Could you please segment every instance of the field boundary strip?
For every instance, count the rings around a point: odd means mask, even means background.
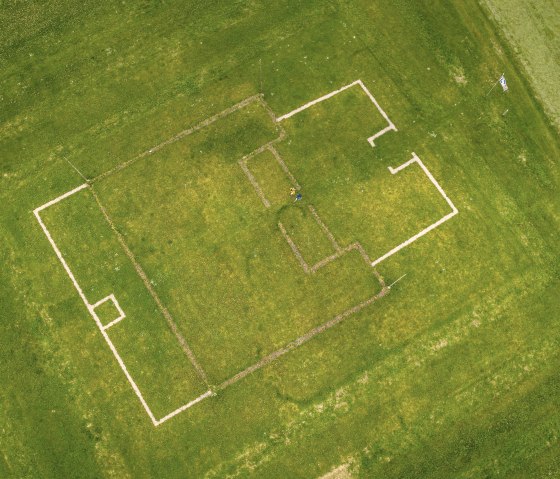
[[[382,129],[373,135],[367,138],[368,143],[373,147],[375,146],[375,141],[376,139],[389,131],[398,131],[396,127],[384,110],[381,107],[369,90],[362,81],[361,78],[353,82],[313,100],[275,119],[278,123],[293,116],[319,103],[331,98],[340,93],[354,86],[359,86],[375,106],[379,112],[387,122],[388,126]]]
[[[390,173],[394,175],[415,163],[419,165],[422,170],[433,184],[444,199],[451,208],[451,212],[413,236],[403,242],[375,260],[370,265],[375,266],[428,233],[450,219],[458,213],[458,210],[434,177],[418,156],[412,151],[412,158],[406,162],[395,168],[391,167],[388,167]]]

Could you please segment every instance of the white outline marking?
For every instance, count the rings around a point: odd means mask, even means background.
[[[178,408],[174,411],[168,414],[154,423],[155,426],[158,426],[162,423],[168,420],[187,409],[206,398],[214,394],[210,389],[208,391],[186,404]]]
[[[396,126],[395,128],[393,124],[391,124],[367,139],[368,143],[372,146],[370,147],[375,147],[374,139],[375,140],[390,130],[397,131]]]
[[[404,163],[396,168],[388,167],[389,171],[394,175],[414,163],[418,163],[424,172],[451,208],[452,212],[446,215],[439,220],[405,241],[371,263],[373,267],[426,234],[454,216],[458,214],[458,210],[454,205],[440,185],[417,155],[412,151],[412,159]]]
[[[277,119],[260,94],[250,97],[235,105],[174,136],[170,139],[154,147],[132,159],[102,174],[64,194],[36,208],[33,212],[48,240],[90,314],[93,318],[106,342],[109,346],[122,370],[152,422],[156,427],[206,398],[215,394],[211,389],[193,400],[183,405],[160,419],[156,419],[110,338],[106,330],[124,318],[125,314],[113,293],[94,304],[90,304],[46,226],[42,220],[39,213],[45,209],[86,188],[90,188],[92,183],[124,168],[136,160],[148,155],[185,136],[212,123],[221,117],[226,116],[255,100],[259,101],[267,110],[273,121],[277,123],[337,94],[358,84],[367,95],[387,122],[388,126],[384,128],[368,139],[371,146],[375,146],[373,141],[388,131],[397,129],[361,80],[357,80],[352,83],[310,102],[295,110]],[[339,322],[346,317],[382,296],[388,291],[382,279],[376,272],[382,286],[382,290],[379,294],[341,314],[290,343],[285,347],[266,357],[252,366],[242,371],[218,387],[222,389],[263,366],[277,357],[309,340],[313,336]],[[113,301],[120,314],[118,318],[104,326],[95,312],[95,308],[109,299]],[[285,131],[281,129],[279,137],[239,161],[247,174],[248,169],[245,164],[250,156],[267,148],[271,151],[290,178],[299,190],[299,185],[290,173],[272,144],[285,138]],[[420,164],[429,177],[453,208],[455,208],[429,172],[418,159]],[[368,258],[359,244],[351,245],[351,248],[358,248],[364,258]],[[399,171],[413,161],[409,161],[407,165],[402,165],[397,170],[390,169],[393,174]],[[418,237],[444,221],[439,222],[421,233]],[[267,206],[267,202],[263,194],[263,203]],[[383,259],[384,257],[371,264],[372,266]],[[393,251],[402,248],[404,244]]]
[[[83,184],[46,203],[32,211],[37,218],[39,212],[55,204],[72,195],[85,188],[89,187],[89,183],[83,183]]]
[[[301,106],[277,118],[277,122],[282,121],[291,117],[298,113],[334,96],[346,90],[359,83],[360,83],[360,79],[353,82],[329,93],[324,95]]]
[[[124,362],[110,338],[106,330],[118,321],[116,319],[104,327],[93,309],[109,299],[113,300],[118,305],[113,293],[92,305],[87,299],[75,277],[39,214],[43,210],[82,190],[91,186],[86,183],[33,210],[35,216],[48,240],[82,300],[112,352],[135,393],[155,427],[170,419],[203,400],[216,394],[211,389],[201,395],[164,416],[160,419],[156,419],[137,385],[128,371]],[[270,354],[253,365],[238,373],[218,386],[220,390],[268,364],[278,357],[306,342],[314,336],[325,330],[330,328],[355,312],[370,304],[387,293],[384,283],[379,275],[382,290],[377,295],[340,314],[325,323],[314,328],[302,336],[288,343],[285,347]],[[121,308],[117,306],[118,310],[124,314]]]
[[[289,118],[313,106],[338,94],[356,85],[359,85],[386,121],[389,125],[367,139],[368,143],[373,147],[375,146],[374,140],[391,130],[398,131],[397,129],[386,113],[381,107],[374,97],[361,80],[359,79],[351,83],[307,103],[277,118],[276,122],[279,122]]]
[[[112,295],[98,302],[94,305],[90,304],[50,233],[40,216],[41,211],[90,186],[87,182],[74,189],[36,208],[33,212],[48,240],[87,309],[97,325],[102,335],[109,346],[122,370],[153,424],[157,426],[174,415],[190,407],[206,397],[210,393],[206,393],[192,401],[186,404],[159,420],[156,419],[137,385],[128,371],[125,364],[108,335],[106,331],[110,324],[104,327],[95,313],[94,308]]]
[[[116,324],[126,317],[126,316],[120,305],[114,295],[115,294],[110,294],[110,295],[100,300],[91,307],[95,310],[99,306],[110,300],[111,300],[114,306],[117,310],[119,312],[119,316],[115,319],[111,321],[107,324],[103,326],[104,330],[108,329],[112,326]],[[97,316],[98,318],[97,313],[93,313]]]

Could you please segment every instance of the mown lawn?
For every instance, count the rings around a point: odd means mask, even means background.
[[[372,1],[332,2],[146,2],[132,5],[115,2],[8,3],[0,5],[0,231],[2,235],[0,279],[0,428],[0,477],[318,477],[338,467],[353,477],[414,478],[547,477],[559,475],[560,397],[559,314],[560,141],[519,61],[497,27],[476,2]],[[434,221],[448,210],[414,179],[389,175],[386,167],[402,164],[416,151],[456,205],[460,214],[378,266],[388,284],[407,273],[387,296],[275,362],[158,427],[151,424],[32,214],[33,209],[84,182],[71,164],[89,180],[253,94],[261,93],[277,116],[359,78],[367,85],[400,131],[381,136],[372,149],[364,139],[385,125],[354,96],[340,97],[286,121],[287,138],[277,148],[302,186],[305,205],[313,204],[342,245],[358,240],[371,249],[418,221]],[[314,319],[334,313],[329,296],[315,302],[306,288],[291,284],[299,266],[276,227],[284,219],[309,247],[314,233],[297,225],[310,219],[281,204],[281,189],[255,156],[248,164],[270,187],[276,203],[267,212],[236,162],[241,146],[277,137],[258,113],[230,124],[233,137],[210,132],[198,143],[180,142],[93,185],[172,311],[234,312],[250,324],[248,340],[231,324],[235,355],[223,351],[201,317],[180,327],[200,329],[199,349],[219,380],[235,359],[263,355],[265,345],[285,340],[291,320],[274,322],[274,310],[264,328],[235,303],[220,311],[214,296],[230,287],[258,296],[259,286],[251,283],[246,235],[219,242],[227,264],[244,264],[243,273],[206,280],[181,272],[180,263],[194,261],[187,253],[192,242],[207,235],[197,252],[211,254],[211,244],[234,233],[240,215],[258,224],[256,249],[264,257],[279,260],[281,289],[294,288]],[[136,312],[142,323],[119,322],[121,347],[141,365],[132,337],[151,352],[144,370],[136,370],[153,389],[162,412],[189,388],[188,375],[157,366],[174,361],[174,340],[87,190],[68,210],[57,208],[50,219],[83,275],[94,301],[116,290],[122,306]],[[339,290],[361,297],[353,285],[368,285],[354,276],[361,258],[355,254],[356,263],[336,268],[353,276]],[[203,285],[208,301],[182,298],[187,281]],[[411,205],[403,218],[395,218],[382,193]],[[161,206],[182,214],[176,224],[156,214]],[[488,90],[504,71],[511,91]],[[163,391],[166,374],[177,380],[175,391]],[[181,204],[167,202],[182,184]],[[381,211],[379,230],[372,225],[372,210]],[[197,206],[197,216],[188,215],[187,198]],[[189,236],[188,223],[203,230]],[[204,333],[213,346],[204,350]],[[84,210],[92,220],[82,223]]]

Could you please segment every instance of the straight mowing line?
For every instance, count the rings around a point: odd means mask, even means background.
[[[74,164],[69,160],[65,157],[64,158],[64,159],[78,174],[84,181],[88,182],[88,180]]]
[[[408,273],[405,273],[387,287],[390,289],[397,283],[404,278],[407,274]]]
[[[195,369],[200,378],[209,389],[210,385],[206,374],[193,353],[186,340],[181,334],[169,311],[163,304],[158,295],[152,286],[146,274],[125,241],[123,237],[114,224],[93,188],[90,188],[93,196],[108,223],[115,234],[125,253],[129,258],[145,286],[155,301],[166,320],[170,328]]]

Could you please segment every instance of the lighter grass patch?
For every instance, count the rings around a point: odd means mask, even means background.
[[[26,130],[28,130],[31,123],[28,116],[19,115],[4,123],[0,125],[0,139],[5,140],[19,135]]]
[[[560,129],[560,97],[558,93],[557,79],[560,72],[557,53],[560,44],[560,34],[558,34],[560,23],[560,11],[556,8],[551,8],[554,2],[545,2],[537,0],[509,0],[505,1],[489,0],[483,0],[483,2],[511,45],[515,53],[525,68],[529,78],[546,111],[556,127]]]
[[[45,359],[44,364],[45,368],[65,386],[69,392],[70,396],[74,398],[74,404],[76,412],[81,415],[81,421],[89,437],[95,442],[94,447],[95,462],[103,469],[105,477],[115,479],[130,479],[131,476],[121,451],[115,448],[110,431],[101,427],[98,420],[99,411],[91,408],[90,397],[83,392],[87,390],[77,369],[75,360],[65,348],[58,345],[51,334],[51,327],[54,331],[58,326],[48,313],[46,308],[42,308],[40,315],[46,325],[48,333],[40,344]]]
[[[464,69],[460,66],[453,66],[451,69],[451,74],[456,83],[460,85],[465,85],[469,82],[468,81],[466,77]]]
[[[431,350],[434,351],[438,351],[448,346],[448,342],[447,339],[441,339],[431,347]]]
[[[258,442],[247,447],[230,462],[221,463],[221,464],[207,472],[204,476],[205,479],[218,478],[226,478],[231,479],[239,477],[245,477],[266,461],[267,457],[264,453],[268,446],[266,442]]]
[[[329,472],[319,478],[320,479],[351,479],[356,477],[355,470],[354,470],[352,462],[348,462],[340,465],[336,467]]]

